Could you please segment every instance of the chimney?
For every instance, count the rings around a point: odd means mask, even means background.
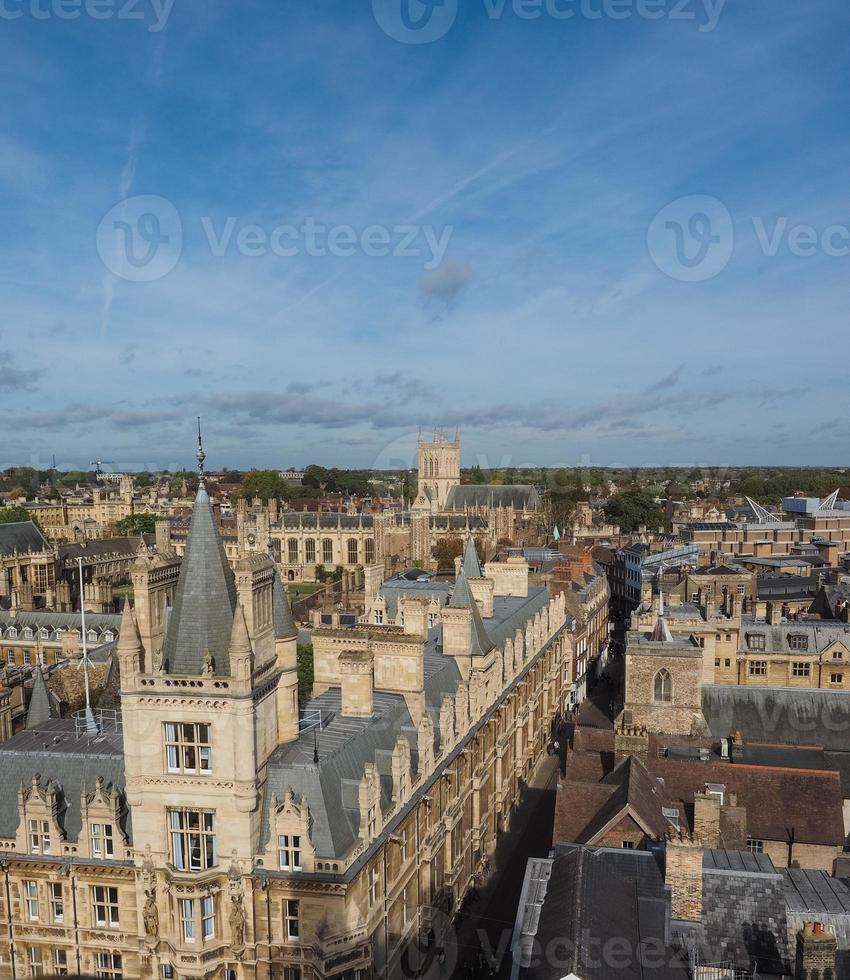
[[[731,761],[739,763],[743,761],[744,749],[743,737],[740,731],[736,731],[731,740],[730,753],[731,751]]]
[[[781,620],[781,604],[774,602],[767,602],[766,617],[769,625],[778,625]]]
[[[441,611],[443,653],[448,656],[464,656],[469,653],[470,645],[472,614],[470,608],[460,607],[444,606]]]
[[[796,959],[796,967],[795,974],[796,980],[834,980],[837,943],[834,933],[825,929],[820,922],[811,923],[807,922],[797,934]]]
[[[705,847],[717,848],[720,843],[721,800],[719,796],[710,792],[707,785],[703,793],[696,792],[694,798],[694,833],[701,841]]]
[[[345,651],[340,654],[338,662],[341,687],[341,713],[345,717],[370,718],[373,713],[373,656],[370,650],[363,651]]]
[[[698,839],[684,834],[671,834],[667,840],[665,854],[665,883],[671,887],[671,915],[673,919],[694,922],[701,922],[703,909],[702,902],[703,850]]]
[[[628,756],[635,756],[646,765],[649,751],[649,735],[646,727],[631,727],[624,724],[619,730],[615,731],[615,765]]]
[[[400,610],[404,618],[404,634],[409,635],[415,635],[426,637],[428,633],[427,622],[428,600],[418,597],[404,596],[400,603]]]

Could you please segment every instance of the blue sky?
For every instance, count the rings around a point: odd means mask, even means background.
[[[560,465],[840,464],[847,462],[845,358],[850,282],[849,95],[847,49],[850,9],[845,2],[740,0],[533,0],[450,0],[430,11],[415,0],[336,0],[255,2],[99,0],[100,20],[73,0],[2,0],[0,14],[0,69],[5,95],[0,134],[0,464],[83,465],[100,456],[125,467],[192,465],[194,416],[204,416],[209,466],[398,465],[411,463],[417,427],[461,426],[465,463]],[[439,37],[408,45],[397,36],[402,1]],[[308,246],[304,222],[339,231],[338,247]]]

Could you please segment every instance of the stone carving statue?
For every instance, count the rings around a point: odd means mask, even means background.
[[[145,902],[143,912],[143,917],[145,932],[149,938],[157,938],[159,931],[159,917],[155,890],[145,890]]]
[[[214,669],[214,660],[208,648],[205,652],[202,670],[202,675],[208,677],[213,675]]]
[[[237,894],[232,896],[232,901],[229,919],[230,923],[233,946],[240,947],[244,945],[246,918],[243,902],[243,898],[242,894]]]

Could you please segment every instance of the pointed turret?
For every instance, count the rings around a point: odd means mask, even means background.
[[[226,557],[222,540],[213,514],[205,484],[202,478],[195,499],[185,553],[182,562],[172,610],[169,619],[163,651],[168,672],[172,674],[199,675],[203,673],[208,652],[213,659],[216,675],[225,676],[230,673],[228,646],[236,604],[236,592],[233,574]]]
[[[471,532],[468,530],[463,554],[462,565],[463,572],[467,578],[478,578],[483,577],[483,573]]]
[[[250,682],[252,668],[253,652],[244,612],[241,605],[237,604],[233,619],[232,629],[229,640],[229,667],[232,678]],[[220,669],[214,664],[214,673],[221,673]]]
[[[280,573],[276,566],[275,570],[272,591],[274,632],[276,639],[289,639],[297,637],[298,630],[293,617],[290,604],[280,577]]]
[[[26,726],[28,730],[38,728],[55,716],[51,697],[45,681],[42,669],[38,666],[34,672],[34,682],[29,706],[27,714]]]
[[[125,601],[122,614],[117,652],[121,676],[124,683],[128,683],[131,677],[143,669],[143,650],[135,616],[129,602]]]
[[[474,656],[482,656],[494,649],[494,645],[490,640],[483,622],[478,605],[470,589],[463,567],[455,583],[455,588],[448,605],[452,608],[465,608],[470,610],[471,617],[470,644],[469,653]]]

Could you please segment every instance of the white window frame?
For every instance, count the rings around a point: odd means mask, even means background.
[[[300,938],[300,903],[298,899],[284,899],[284,917],[285,937],[288,942],[297,942]]]
[[[117,886],[92,885],[92,898],[93,920],[99,928],[116,929],[120,927],[119,894]]]
[[[40,921],[40,905],[38,889],[38,882],[35,880],[26,880],[24,883],[24,891],[27,914],[27,920],[30,922],[36,922]]]
[[[302,860],[301,835],[285,834],[278,834],[278,844],[279,864],[280,870],[293,871],[298,871],[302,870]]]

